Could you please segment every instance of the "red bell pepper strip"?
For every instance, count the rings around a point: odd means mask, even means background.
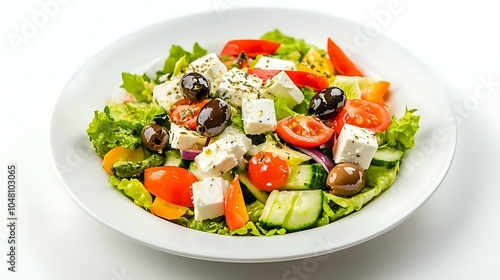
[[[327,50],[328,54],[336,72],[341,75],[350,76],[363,76],[363,74],[335,43],[329,38],[328,39],[327,46]]]
[[[274,54],[281,44],[277,42],[267,40],[255,39],[240,39],[236,40],[232,40],[226,43],[221,52],[220,56],[236,56],[243,52],[249,57],[254,58],[259,55],[269,55]]]
[[[280,72],[283,71],[287,74],[295,85],[300,88],[305,87],[309,87],[318,92],[325,88],[329,86],[329,82],[327,77],[323,75],[319,75],[307,72],[300,71],[286,70],[262,69],[256,68],[247,69],[249,74],[253,74],[265,81],[273,77]]]

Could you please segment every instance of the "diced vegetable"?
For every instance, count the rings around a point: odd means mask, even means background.
[[[151,205],[150,209],[151,213],[155,215],[169,220],[173,220],[178,219],[184,215],[188,210],[189,208],[185,206],[176,205],[169,202],[165,201],[158,197],[157,196]]]
[[[120,161],[115,163],[111,166],[111,170],[114,175],[121,178],[130,178],[139,176],[143,173],[145,169],[152,167],[159,166],[163,164],[165,159],[162,155],[154,154],[141,161]]]
[[[181,166],[182,162],[182,159],[180,155],[178,150],[176,150],[172,149],[165,152],[165,161],[163,165],[168,166]]]
[[[312,227],[321,214],[323,201],[323,190],[292,191],[279,191],[275,190],[271,194],[264,207],[262,215],[260,219],[263,225],[269,228],[278,228],[282,227],[289,231],[294,231],[306,229]]]
[[[112,149],[104,156],[103,161],[103,167],[109,175],[113,175],[111,168],[114,163],[121,161],[139,161],[144,160],[145,156],[142,148],[138,148],[134,150],[121,146],[119,146]]]
[[[255,185],[258,189],[266,191],[271,191],[282,187],[286,182],[289,176],[290,171],[290,167],[286,160],[271,152],[259,152],[250,159],[247,166],[248,172],[248,176],[253,185]]]
[[[315,163],[311,164],[305,164],[296,166],[292,166],[289,177],[284,186],[279,189],[286,190],[297,190],[320,189],[324,189],[326,185],[325,186],[325,181],[328,174],[320,164]]]
[[[274,140],[269,137],[268,136],[266,142],[261,144],[257,145],[257,151],[266,151],[271,152],[279,156],[287,161],[291,165],[298,165],[311,159],[308,155],[292,149],[291,148],[280,143]]]
[[[315,161],[321,165],[325,170],[327,172],[328,172],[334,167],[334,163],[331,158],[330,158],[318,150],[313,148],[311,149],[301,148],[297,147],[298,150],[308,155]]]
[[[244,53],[249,57],[254,58],[258,55],[267,55],[274,54],[281,44],[277,42],[267,40],[251,39],[240,39],[238,40],[232,40],[226,43],[221,52],[220,56],[227,56],[238,55]]]
[[[392,169],[393,168],[400,163],[403,157],[403,152],[399,150],[393,148],[387,147],[382,147],[377,150],[371,162],[371,165],[383,167],[388,169]]]
[[[249,218],[242,192],[238,176],[235,176],[231,182],[225,196],[224,203],[224,214],[226,222],[230,231],[235,230],[240,228],[244,226],[248,222]]]
[[[361,72],[354,64],[344,53],[332,40],[333,39],[328,38],[327,45],[327,50],[330,58],[333,64],[335,71],[339,74],[349,76],[364,76]]]
[[[300,191],[295,201],[291,212],[283,224],[283,228],[290,232],[307,229],[313,227],[315,223],[320,216],[322,211],[323,197],[323,191],[319,190],[311,190],[309,191]]]
[[[147,190],[156,196],[168,202],[182,206],[193,207],[191,185],[198,180],[196,176],[184,168],[172,166],[161,166],[157,167],[147,168],[144,173],[144,185]]]
[[[269,196],[268,192],[260,190],[254,185],[253,184],[248,177],[247,173],[242,173],[238,174],[239,179],[242,185],[243,185],[242,188],[246,188],[251,194],[255,199],[264,204],[265,204]]]

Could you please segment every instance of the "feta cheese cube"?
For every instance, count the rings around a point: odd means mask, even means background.
[[[248,151],[251,147],[252,143],[251,139],[246,136],[246,135],[235,128],[229,126],[218,138],[214,143],[219,146],[226,150],[235,156],[239,161]]]
[[[294,62],[293,61],[283,60],[281,59],[262,56],[259,59],[255,65],[254,68],[266,69],[283,70],[296,70],[296,66]]]
[[[347,162],[356,164],[364,169],[368,168],[378,147],[378,144],[374,133],[363,128],[348,124],[345,123],[333,147],[334,162],[337,163]]]
[[[207,138],[201,135],[196,132],[184,127],[174,124],[176,123],[171,123],[171,125],[169,137],[169,141],[171,148],[182,150],[196,149],[201,150],[205,145]]]
[[[214,142],[203,148],[202,152],[195,157],[195,162],[201,172],[206,174],[206,176],[215,177],[221,176],[228,171],[234,167],[238,165],[238,160],[234,154],[229,150],[220,145]]]
[[[301,90],[295,85],[285,71],[281,71],[275,76],[271,78],[264,83],[260,92],[260,96],[266,98],[271,99],[284,98],[286,103],[289,108],[292,108],[299,104],[304,100],[304,96]]]
[[[212,178],[206,178],[201,181],[196,182],[192,184],[193,199],[194,209],[194,218],[200,221],[202,220],[215,218],[224,215],[224,198],[228,188],[229,182],[225,180],[220,177],[214,177]]]
[[[153,99],[157,101],[168,113],[174,104],[184,98],[181,92],[181,89],[179,83],[179,78],[174,80],[166,81],[165,82],[155,86],[153,89]]]
[[[258,99],[258,94],[262,86],[262,79],[261,79],[254,75],[251,75],[244,71],[236,68],[234,68],[226,72],[222,77],[221,81],[217,90],[217,95],[221,98],[225,100],[233,106],[237,107],[241,107],[242,101],[244,99]]]
[[[244,99],[242,106],[242,119],[245,133],[250,135],[255,134],[260,134],[271,131],[275,130],[277,123],[275,111],[274,104],[273,100],[269,99],[262,99],[252,100]]]
[[[229,127],[214,141],[205,147],[201,153],[195,157],[195,162],[199,170],[207,176],[215,177],[220,176],[238,165],[246,152],[251,148],[252,144],[250,139],[236,129]]]
[[[186,73],[196,72],[201,74],[210,81],[211,85],[211,91],[215,91],[219,85],[222,75],[227,72],[227,67],[223,64],[215,53],[210,53],[193,61],[188,65],[186,69]]]

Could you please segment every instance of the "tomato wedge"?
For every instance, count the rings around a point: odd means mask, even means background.
[[[186,169],[175,166],[161,166],[148,168],[144,171],[144,187],[150,192],[161,199],[176,205],[182,206],[193,207],[191,185],[198,180],[196,176]]]
[[[239,39],[237,40],[232,40],[226,43],[221,52],[220,56],[236,56],[243,52],[249,57],[254,58],[259,55],[267,55],[274,54],[279,47],[280,47],[281,43],[267,40],[255,39]]]
[[[317,147],[327,142],[333,136],[333,129],[325,125],[319,118],[313,116],[297,115],[296,116],[284,118],[278,122],[276,132],[281,139],[295,146],[305,148],[312,148]]]
[[[363,74],[345,54],[340,47],[335,44],[332,39],[328,38],[327,46],[327,50],[328,54],[336,72],[341,75],[350,76],[363,76]]]
[[[178,125],[184,125],[188,127],[192,130],[196,130],[196,121],[200,111],[202,108],[209,100],[204,100],[200,102],[190,104],[186,98],[175,103],[172,108],[170,112],[170,117],[172,122]]]
[[[368,129],[376,133],[377,132],[385,131],[390,123],[390,115],[385,107],[373,101],[357,99],[353,99],[351,100],[347,100],[343,110],[334,118],[330,120],[335,133],[338,135],[345,123]]]
[[[325,88],[329,86],[329,82],[327,77],[323,75],[319,75],[312,73],[301,71],[285,70],[263,69],[256,68],[248,69],[248,74],[253,74],[265,81],[273,77],[279,73],[279,72],[284,71],[290,78],[295,85],[300,88],[305,87],[309,87],[318,92]]]
[[[248,222],[249,218],[248,212],[246,206],[238,177],[238,175],[236,175],[231,182],[225,196],[224,203],[224,213],[225,219],[230,231],[243,227]]]
[[[290,167],[287,161],[279,156],[271,152],[259,152],[252,157],[248,163],[247,167],[249,180],[259,189],[265,191],[271,191],[280,188],[286,184],[290,171]]]

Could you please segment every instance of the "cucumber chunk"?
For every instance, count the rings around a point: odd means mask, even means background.
[[[322,166],[317,163],[312,164],[307,164],[295,166],[291,166],[291,170],[286,183],[281,189],[286,190],[299,190],[318,189],[322,189],[326,187],[326,178],[328,174]]]
[[[388,169],[392,169],[393,168],[402,161],[403,156],[403,152],[399,150],[393,148],[387,147],[382,147],[384,148],[379,148],[376,152],[371,162],[371,165],[376,166],[383,167]]]
[[[182,163],[182,159],[179,152],[176,150],[169,150],[165,152],[165,160],[164,165],[167,166],[175,166],[179,167]]]

